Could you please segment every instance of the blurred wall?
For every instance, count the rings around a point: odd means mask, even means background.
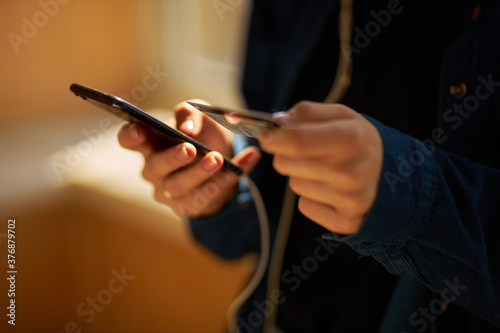
[[[162,54],[166,68],[172,76],[166,83],[165,96],[168,103],[191,98],[202,98],[216,105],[232,107],[241,107],[243,103],[240,93],[241,66],[244,56],[245,39],[250,0],[225,0],[209,1],[197,0],[166,0],[161,2],[161,11],[163,19],[160,23]]]
[[[93,0],[59,0],[25,1],[5,0],[0,3],[2,42],[0,50],[0,58],[2,62],[2,79],[0,83],[0,100],[2,104],[2,126],[15,121],[33,121],[56,116],[67,116],[71,109],[79,106],[79,102],[68,92],[69,83],[79,82],[117,93],[128,90],[139,82],[144,75],[144,67],[148,65],[154,66],[158,60],[158,5],[156,1],[107,0],[103,1]]]
[[[7,324],[8,280],[0,282],[0,332],[221,332],[224,327],[226,307],[248,278],[254,266],[254,258],[250,256],[236,261],[224,261],[207,251],[193,240],[186,225],[167,208],[154,202],[151,196],[151,188],[140,176],[142,158],[137,154],[121,149],[115,139],[120,122],[69,93],[69,84],[78,82],[121,96],[147,110],[170,109],[181,100],[198,97],[226,106],[241,106],[238,83],[248,1],[218,1],[226,4],[223,11],[209,0],[1,0],[0,5],[0,151],[0,258],[6,258],[8,249],[7,220],[16,219],[16,265],[16,326]],[[7,260],[1,259],[0,265],[2,276],[8,271]],[[120,286],[116,280],[119,274],[131,277]],[[154,89],[146,89],[145,80],[156,79]],[[56,165],[65,165],[68,169],[56,169]],[[112,123],[103,129],[103,121]]]

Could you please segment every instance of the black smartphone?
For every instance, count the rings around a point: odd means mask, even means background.
[[[196,147],[199,158],[212,150],[200,143],[179,131],[171,127],[157,119],[130,103],[120,98],[80,84],[74,83],[70,85],[70,90],[77,96],[129,122],[138,123],[147,129],[149,133],[154,136],[159,146],[164,148],[179,144],[184,142],[188,142],[192,144]],[[242,175],[242,169],[238,166],[232,163],[228,158],[224,157],[223,167],[228,170],[238,175]]]

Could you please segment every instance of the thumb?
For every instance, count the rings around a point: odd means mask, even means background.
[[[250,173],[260,160],[261,156],[261,152],[257,147],[253,146],[249,146],[242,151],[233,158],[232,161],[233,162],[240,166],[243,171],[243,175]]]
[[[174,109],[175,116],[176,122],[176,127],[182,132],[189,136],[193,137],[197,137],[200,133],[202,129],[203,125],[203,114],[192,106],[186,102],[182,102],[177,105]],[[196,100],[189,100],[198,103],[209,104],[202,100],[194,99]]]
[[[360,116],[357,112],[346,106],[341,104],[330,104],[315,102],[304,101],[296,104],[287,112],[282,121],[287,125],[305,122],[317,122],[358,117]]]

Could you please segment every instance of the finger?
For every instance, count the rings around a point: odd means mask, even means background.
[[[296,104],[287,112],[286,123],[289,124],[305,122],[319,122],[333,120],[354,118],[361,117],[358,113],[352,109],[342,104],[328,104],[316,102],[303,101]]]
[[[273,168],[279,173],[286,176],[299,176],[302,178],[313,180],[321,180],[330,179],[334,177],[335,170],[332,162],[326,159],[312,158],[299,158],[286,156],[279,154],[274,156],[273,161]]]
[[[259,141],[263,150],[271,154],[277,154],[295,157],[308,157],[312,158],[336,155],[345,155],[355,151],[351,148],[358,143],[363,129],[359,126],[359,121],[350,119],[343,119],[324,122],[301,123],[300,125],[290,125],[283,129],[274,130],[271,135],[268,133],[259,133]]]
[[[147,130],[143,127],[137,124],[129,123],[122,126],[118,134],[118,140],[121,146],[127,149],[134,150],[142,153],[146,157],[150,155],[153,150],[151,146],[148,142],[148,134]]]
[[[190,170],[178,175],[178,179],[173,178],[165,182],[171,183],[165,185],[166,189],[168,187],[171,195],[179,197],[188,192],[190,187],[193,188],[205,181],[211,180],[215,177],[220,176],[219,174],[224,174],[224,178],[228,178],[230,181],[235,182],[241,177],[229,172],[223,171],[217,167],[217,174],[214,176],[215,172],[207,169],[201,163],[201,167],[206,174],[205,176],[194,176],[185,181],[181,179],[192,172],[197,174],[197,169]],[[239,165],[243,172],[242,175],[248,174],[257,164],[261,157],[260,151],[257,147],[251,146],[245,149],[232,159],[232,163]],[[181,181],[186,189],[177,191],[173,188],[180,187]],[[177,183],[172,186],[172,182]]]
[[[298,201],[298,207],[302,214],[318,224],[331,231],[339,234],[348,235],[356,233],[360,228],[364,217],[349,217],[341,214],[332,206],[323,204],[301,196]]]
[[[258,163],[261,158],[261,152],[257,147],[253,146],[249,146],[242,151],[232,159],[233,163],[240,166],[242,170],[242,175],[249,174]]]
[[[188,195],[182,198],[182,200],[177,200],[173,205],[176,211],[183,215],[190,217],[194,217],[209,216],[214,214],[224,207],[228,200],[233,196],[237,186],[237,178],[226,172],[217,172],[207,181],[191,191]]]
[[[363,165],[350,163],[350,160],[344,161],[341,159],[346,157],[342,155],[339,160],[329,159],[313,159],[293,158],[280,155],[276,155],[273,159],[273,166],[277,172],[283,175],[291,177],[298,177],[302,179],[331,184],[336,190],[355,191],[359,191],[365,184],[365,175],[361,170]]]
[[[186,102],[182,102],[177,105],[174,109],[175,116],[177,127],[180,131],[192,137],[196,138],[200,133],[202,129],[203,125],[203,114],[195,108]],[[208,105],[208,103],[202,100],[195,99],[190,101]]]
[[[156,184],[169,174],[191,163],[196,158],[196,149],[191,143],[183,143],[158,152],[152,153],[145,159],[145,163],[143,171],[143,177],[148,180]]]
[[[163,187],[167,194],[167,196],[178,198],[185,196],[210,178],[216,172],[220,170],[223,164],[223,158],[221,154],[217,152],[209,152],[198,161],[191,166],[180,170],[168,176],[163,183]]]
[[[200,216],[201,212],[205,215],[210,215],[219,211],[234,194],[239,177],[231,173],[220,170],[210,177],[203,183],[185,192],[190,192],[181,197],[175,197],[172,193],[168,192],[157,193],[158,200],[172,207],[178,214],[193,217]],[[250,146],[233,158],[232,162],[239,165],[242,169],[244,174],[248,173],[253,169],[260,159],[261,155],[260,150],[256,147]],[[183,184],[188,187],[193,185]]]
[[[371,192],[361,191],[339,191],[321,182],[305,180],[297,177],[292,177],[289,181],[291,189],[298,195],[323,204],[334,206],[338,212],[348,216],[355,216],[364,215],[371,207],[373,203],[372,199]]]

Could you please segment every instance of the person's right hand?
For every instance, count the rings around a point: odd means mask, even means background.
[[[177,105],[174,110],[175,118],[169,125],[174,126],[182,132],[214,150],[210,152],[197,161],[193,162],[197,154],[196,149],[191,143],[184,143],[167,148],[159,148],[153,137],[149,135],[145,128],[137,124],[126,124],[120,130],[118,137],[120,144],[125,148],[137,151],[143,154],[145,161],[143,172],[143,177],[154,185],[154,196],[156,200],[169,206],[179,215],[193,218],[213,215],[222,209],[235,193],[239,177],[231,172],[222,168],[223,156],[232,157],[232,134],[227,130],[185,102]],[[260,149],[250,146],[233,158],[232,162],[239,165],[245,174],[249,173],[255,166],[260,158]]]

